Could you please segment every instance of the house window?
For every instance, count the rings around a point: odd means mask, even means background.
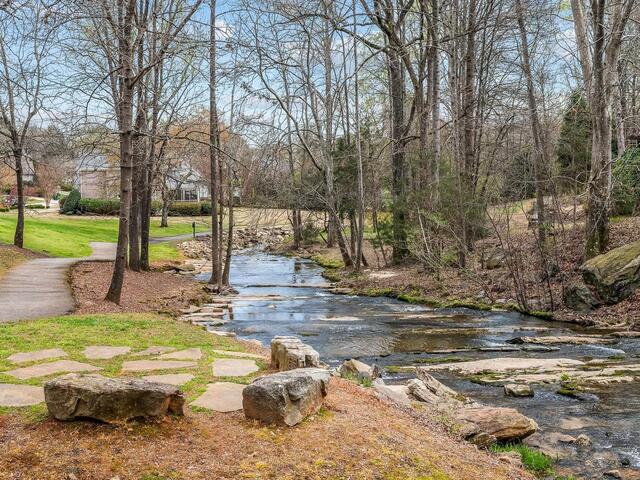
[[[198,197],[196,189],[191,188],[189,189],[182,188],[173,191],[173,198],[177,201],[198,201]]]
[[[183,198],[184,201],[197,201],[198,199],[197,193],[195,189],[192,189],[188,190],[182,190]]]

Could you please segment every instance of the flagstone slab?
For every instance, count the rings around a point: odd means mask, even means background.
[[[224,382],[209,384],[205,393],[195,400],[191,405],[202,408],[224,413],[242,410],[242,405],[243,399],[242,392],[246,386],[240,384]]]
[[[235,357],[245,358],[249,358],[265,360],[267,356],[243,352],[233,351],[217,350],[213,350],[214,353],[221,355],[225,355]]]
[[[192,348],[168,353],[159,356],[158,358],[162,359],[183,360],[199,360],[202,356],[202,352],[200,348]]]
[[[123,362],[122,371],[134,372],[160,370],[166,370],[186,368],[192,368],[197,366],[196,362],[184,361],[146,360],[136,360],[134,361],[127,361]]]
[[[187,315],[183,315],[182,317],[190,320],[199,320],[209,318],[217,318],[224,317],[225,313],[224,311],[209,311],[207,312],[200,312],[192,314]]]
[[[130,354],[135,357],[142,356],[146,356],[157,355],[166,353],[171,352],[177,350],[173,347],[159,346],[151,346],[144,350]]]
[[[115,346],[88,346],[84,349],[83,354],[87,359],[94,360],[102,360],[111,359],[117,356],[124,355],[131,351],[131,347]]]
[[[101,368],[88,364],[70,360],[59,360],[57,361],[25,367],[5,372],[7,374],[22,380],[50,375],[59,373],[76,372],[89,372],[101,370]]]
[[[35,405],[44,402],[44,389],[40,386],[23,385],[5,384],[0,384],[0,407],[19,407]]]
[[[21,352],[15,353],[8,357],[7,360],[13,363],[24,363],[34,361],[48,360],[57,358],[66,357],[69,355],[66,352],[58,348],[52,349],[46,349],[28,352]]]
[[[259,369],[254,360],[236,359],[216,359],[213,364],[213,372],[214,376],[222,377],[229,376],[245,376],[258,371]]]
[[[148,381],[168,384],[177,386],[181,386],[187,383],[193,379],[195,375],[189,374],[162,374],[158,375],[151,375],[142,377],[143,379]]]

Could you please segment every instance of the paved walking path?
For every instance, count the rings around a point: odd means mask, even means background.
[[[24,263],[10,270],[0,281],[0,323],[66,314],[73,310],[74,302],[67,277],[69,267],[75,263],[87,260],[113,260],[115,256],[115,243],[94,242],[90,244],[93,251],[91,257],[77,258],[39,258]]]
[[[150,238],[149,242],[153,244],[171,242],[178,242],[191,240],[194,236],[193,233],[186,233],[188,234],[183,234],[172,236],[162,237],[158,237]],[[208,230],[204,232],[197,232],[195,237],[203,237],[211,234]]]

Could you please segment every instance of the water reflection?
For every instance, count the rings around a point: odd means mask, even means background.
[[[276,335],[297,335],[318,350],[323,361],[335,365],[347,358],[357,357],[366,362],[389,366],[416,365],[435,362],[438,358],[455,356],[458,360],[516,356],[521,357],[590,359],[624,355],[631,360],[640,356],[640,342],[636,339],[623,339],[615,345],[565,345],[526,351],[505,342],[515,336],[590,333],[577,326],[546,321],[513,313],[477,312],[464,309],[434,310],[384,298],[333,295],[318,287],[326,283],[321,276],[321,269],[312,263],[258,252],[234,256],[231,281],[241,294],[234,302],[229,329],[244,337],[257,339],[266,345]],[[454,388],[484,403],[505,406],[514,406],[537,421],[543,433],[557,432],[576,436],[584,432],[592,439],[595,450],[567,446],[572,456],[560,462],[589,479],[604,467],[619,468],[621,462],[640,468],[640,392],[637,382],[611,386],[582,401],[557,395],[557,385],[537,385],[535,397],[520,399],[505,397],[500,386],[479,385],[447,373],[437,373],[440,378]],[[567,418],[587,419],[576,427]],[[407,378],[409,374],[394,374],[390,380]]]

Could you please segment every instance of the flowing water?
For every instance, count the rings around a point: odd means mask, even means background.
[[[623,364],[639,364],[640,339],[621,339],[613,345],[558,345],[555,351],[520,350],[514,351],[494,351],[499,348],[514,349],[506,341],[516,336],[591,334],[603,334],[571,324],[546,321],[510,312],[481,312],[465,309],[432,309],[385,298],[336,295],[327,292],[321,268],[311,262],[251,251],[233,257],[231,282],[241,293],[234,301],[226,328],[242,337],[259,340],[266,346],[275,335],[295,335],[314,347],[326,363],[337,365],[349,357],[383,366],[386,383],[403,382],[413,375],[396,367],[415,365],[433,365],[439,362],[502,357],[567,358],[583,360],[615,358]],[[573,445],[560,445],[566,457],[556,466],[568,468],[582,478],[602,478],[602,472],[614,468],[640,469],[640,382],[612,384],[577,399],[559,395],[557,384],[533,385],[535,396],[531,398],[514,398],[505,396],[501,385],[482,385],[445,371],[438,371],[433,374],[449,386],[486,405],[514,407],[536,420],[545,439],[557,432],[574,436],[584,433],[593,441],[592,446],[584,448]]]

